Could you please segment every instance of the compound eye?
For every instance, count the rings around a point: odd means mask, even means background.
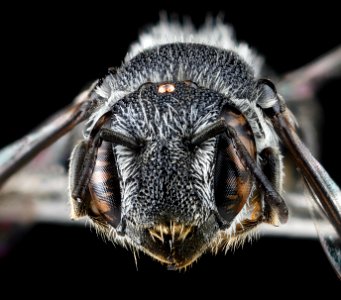
[[[215,170],[215,199],[217,208],[220,215],[227,224],[231,224],[234,219],[244,206],[252,193],[254,185],[254,180],[252,175],[244,165],[233,144],[227,137],[228,136],[223,134],[218,137]],[[253,158],[256,158],[256,149],[253,135],[249,124],[244,116],[233,108],[229,106],[225,106],[222,111],[221,117],[223,117],[227,123],[235,129],[240,139]]]
[[[102,223],[105,222],[116,228],[119,224],[121,220],[121,198],[119,180],[116,167],[116,162],[111,143],[107,142],[103,142],[101,146],[99,147],[96,161],[89,185],[89,189],[91,196],[91,201],[89,206],[90,210],[88,213],[91,218],[96,222]]]

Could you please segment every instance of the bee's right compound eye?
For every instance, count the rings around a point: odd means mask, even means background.
[[[101,223],[105,222],[116,228],[121,221],[121,200],[119,178],[117,172],[115,159],[112,148],[112,144],[108,142],[103,142],[98,150],[97,157],[89,185],[89,189],[91,197],[88,213],[93,220]]]

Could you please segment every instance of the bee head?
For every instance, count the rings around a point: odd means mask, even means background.
[[[96,177],[103,178],[104,173],[110,169],[110,184],[103,188],[102,205],[99,194],[101,179],[96,179],[94,174],[90,186],[92,197],[92,204],[97,203],[97,208],[88,213],[96,223],[105,228],[114,227],[115,240],[127,242],[173,268],[182,268],[192,263],[208,248],[221,239],[221,235],[232,223],[253,193],[253,182],[249,174],[233,152],[232,144],[217,135],[205,135],[205,130],[223,115],[226,121],[232,124],[244,135],[243,139],[251,154],[255,157],[255,146],[251,129],[242,114],[228,104],[226,97],[214,91],[200,87],[189,81],[182,82],[148,83],[143,85],[135,92],[131,93],[115,104],[110,122],[106,126],[109,131],[124,138],[123,142],[102,145],[99,150],[106,153],[105,162],[96,164],[107,168]],[[104,199],[108,192],[113,196],[114,205]],[[100,218],[98,211],[105,211]],[[103,201],[106,201],[107,209],[103,207]],[[112,236],[112,230],[106,231]]]

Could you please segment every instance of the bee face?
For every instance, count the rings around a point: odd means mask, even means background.
[[[92,196],[91,203],[100,203],[99,199],[108,206],[101,214],[93,208],[88,213],[99,226],[105,229],[109,225],[119,232],[121,239],[146,252],[157,259],[173,268],[181,268],[190,264],[207,249],[227,238],[227,230],[236,231],[236,225],[243,220],[234,218],[243,210],[243,216],[251,218],[254,202],[261,208],[260,199],[255,202],[255,185],[252,177],[238,157],[232,143],[223,137],[210,137],[198,145],[191,145],[191,141],[195,135],[204,130],[221,117],[237,131],[252,157],[256,159],[256,148],[252,130],[242,113],[230,105],[228,99],[221,94],[188,82],[172,82],[168,83],[148,83],[118,102],[114,107],[115,113],[109,124],[111,130],[130,137],[142,146],[136,150],[126,146],[113,144],[111,148],[105,143],[107,154],[104,161],[96,164],[106,167],[93,172],[90,188]],[[99,194],[101,181],[98,177],[111,180],[105,190],[114,193],[113,186],[119,187],[120,193],[114,197],[111,203]],[[104,150],[102,145],[99,149],[99,155]],[[112,174],[116,173],[114,181]]]

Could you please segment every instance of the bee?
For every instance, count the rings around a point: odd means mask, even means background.
[[[72,130],[82,127],[82,138],[72,150],[69,168],[69,188],[72,219],[86,217],[109,240],[144,252],[172,269],[187,268],[205,252],[233,247],[256,234],[260,225],[265,223],[278,226],[287,222],[289,213],[283,194],[283,148],[300,171],[305,183],[335,232],[330,244],[325,239],[326,250],[334,267],[341,268],[331,250],[334,237],[341,237],[341,208],[340,189],[306,147],[297,133],[295,118],[272,82],[263,78],[262,59],[245,44],[236,42],[229,27],[219,21],[205,23],[198,31],[189,25],[163,21],[142,35],[131,48],[120,68],[110,68],[108,74],[78,96],[73,104],[59,112],[31,134],[0,151],[0,185],[42,151]]]

